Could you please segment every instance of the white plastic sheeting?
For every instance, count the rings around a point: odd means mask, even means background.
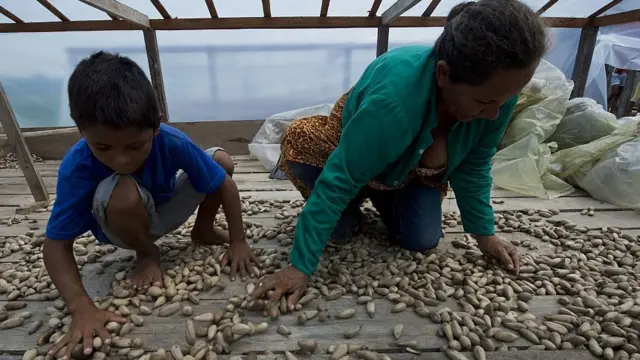
[[[287,29],[273,30],[166,31],[157,33],[171,121],[233,120],[264,119],[274,114],[325,103],[332,103],[357,80],[363,70],[375,57],[376,29]],[[0,34],[0,77],[22,127],[65,126],[73,124],[68,115],[66,82],[77,61],[94,51],[102,49],[119,52],[133,58],[148,74],[148,66],[141,31],[117,31],[113,32],[89,32]],[[552,29],[552,49],[545,58],[570,78],[580,33],[580,29]],[[441,32],[441,28],[393,28],[390,33],[390,47],[412,44],[432,44]],[[610,0],[561,0],[544,14],[550,16],[584,17],[605,5]],[[318,16],[321,0],[271,0],[272,16]],[[0,4],[26,21],[59,21],[36,1],[0,0]],[[263,16],[259,1],[216,0],[217,10],[222,17]],[[107,15],[78,1],[52,0],[53,4],[72,20],[108,20]],[[163,4],[172,16],[180,18],[208,17],[208,12],[203,0],[163,0]],[[328,16],[365,16],[373,0],[331,0]],[[161,16],[148,0],[120,0],[126,4],[156,19]],[[624,0],[606,14],[638,8],[639,0]],[[436,17],[445,15],[460,0],[442,0],[435,12]],[[430,0],[424,0],[407,12],[407,16],[420,16]],[[523,0],[536,10],[547,0]],[[383,0],[378,15],[393,4],[395,0]],[[617,29],[612,29],[605,33],[616,39]],[[1,15],[0,22],[11,22]]]

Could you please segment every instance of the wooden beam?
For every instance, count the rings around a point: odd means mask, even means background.
[[[272,16],[271,13],[270,4],[270,0],[262,0],[262,4],[264,17],[270,18]]]
[[[332,28],[378,28],[381,24],[379,18],[366,16],[352,17],[345,17],[334,16],[325,18],[317,17],[276,17],[220,18],[154,19],[150,20],[151,28],[158,30],[197,30],[220,29],[309,29]],[[139,30],[139,26],[124,21],[90,20],[91,21],[45,22],[13,23],[0,23],[0,33],[41,32],[101,31],[112,31]],[[390,27],[443,27],[447,18],[442,17],[401,16],[392,23]],[[584,18],[543,18],[549,27],[564,28],[580,28],[594,24],[599,24],[603,20],[613,21],[608,15],[591,20]],[[618,14],[610,16],[618,18]]]
[[[575,63],[571,78],[575,84],[570,98],[583,97],[587,81],[592,60],[593,52],[595,48],[599,27],[584,27],[581,32],[580,39],[575,59]]]
[[[378,28],[377,37],[376,56],[378,57],[387,52],[388,51],[388,47],[389,35],[390,27],[387,25],[380,25]]]
[[[592,19],[591,24],[593,26],[597,26],[601,27],[621,24],[633,22],[640,22],[640,10],[636,9],[636,10],[627,11],[609,15],[600,16]]]
[[[16,23],[24,23],[24,21],[20,18],[5,8],[1,6],[0,7],[0,14],[1,14],[8,18]]]
[[[9,142],[13,148],[20,167],[25,177],[35,201],[45,201],[49,199],[49,195],[43,181],[34,165],[32,157],[24,137],[17,122],[15,115],[4,90],[0,83],[0,121],[7,136]]]
[[[616,117],[619,118],[625,117],[629,114],[630,106],[630,101],[633,94],[636,88],[637,84],[638,78],[640,78],[640,72],[632,70],[627,70],[627,76],[623,91],[620,95],[617,106]]]
[[[611,1],[607,4],[590,15],[588,18],[595,18],[603,14],[610,9],[619,4],[623,0],[615,0]]]
[[[157,40],[156,31],[152,29],[143,29],[146,52],[148,60],[151,79],[156,95],[161,114],[161,118],[163,122],[169,122],[169,117],[166,96],[163,78],[158,45]]]
[[[538,15],[541,15],[548,10],[560,0],[550,0],[542,6],[537,12]]]
[[[130,7],[115,0],[78,0],[86,4],[113,16],[120,18],[125,21],[143,28],[150,28],[149,18],[144,14]]]
[[[322,0],[320,15],[320,17],[327,17],[330,1],[331,0]]]
[[[375,17],[380,6],[382,2],[382,0],[374,0],[371,8],[369,11],[369,17]]]
[[[36,0],[54,15],[62,21],[69,21],[71,20],[67,17],[61,12],[52,4],[47,0]]]
[[[432,0],[428,6],[425,10],[422,15],[423,17],[427,17],[431,16],[441,1],[442,0]]]
[[[166,9],[160,1],[161,0],[151,0],[151,1],[154,6],[164,19],[171,19],[171,17],[167,10]]]
[[[393,21],[399,17],[404,13],[421,1],[419,0],[397,0],[394,4],[390,6],[387,10],[382,13],[381,18],[382,25],[390,25]]]
[[[213,2],[213,0],[205,0],[211,18],[217,18],[219,17],[215,6]]]

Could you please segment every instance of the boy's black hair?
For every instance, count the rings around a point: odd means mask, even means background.
[[[150,82],[143,70],[130,58],[107,52],[99,51],[80,61],[71,75],[68,84],[68,94],[70,110],[70,115],[80,130],[98,125],[119,129],[134,127],[140,129],[157,129],[160,124],[160,115],[156,95]]]
[[[545,26],[540,16],[519,0],[480,0],[460,3],[450,10],[443,31],[435,45],[436,60],[443,60],[450,66],[450,80],[455,83],[465,83],[471,85],[482,85],[495,71],[504,70],[524,69],[540,61],[547,49],[547,36]]]

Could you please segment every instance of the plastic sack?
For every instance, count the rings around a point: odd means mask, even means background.
[[[617,149],[610,151],[590,170],[583,176],[575,177],[574,181],[576,182],[578,186],[590,193],[593,198],[636,210],[640,212],[640,138],[635,138],[637,139],[621,144]]]
[[[500,151],[494,156],[491,174],[495,185],[505,189],[530,196],[547,199],[552,199],[567,195],[574,191],[573,187],[557,177],[548,172],[552,154],[556,149],[556,143],[545,143],[539,144],[536,135],[530,135]]]
[[[501,148],[507,147],[528,136],[533,134],[540,144],[552,135],[565,113],[570,94],[573,89],[573,81],[566,79],[561,71],[543,59],[538,66],[531,81],[522,90],[510,124],[507,128],[501,142]]]
[[[550,165],[549,170],[554,176],[566,180],[575,185],[579,183],[578,179],[586,175],[608,152],[616,150],[620,145],[638,138],[640,122],[640,115],[634,118],[628,118],[620,119],[620,126],[611,134],[586,144],[559,151],[553,154]]]
[[[286,130],[291,123],[296,120],[305,117],[316,115],[322,115],[329,116],[333,105],[331,104],[322,104],[315,106],[293,110],[273,115],[265,120],[265,121],[254,137],[252,141],[248,146],[250,154],[256,157],[261,164],[269,171],[275,170],[280,154],[280,144]]]
[[[589,98],[573,98],[567,104],[567,109],[564,116],[556,128],[555,132],[547,140],[557,143],[559,150],[570,148],[575,146],[589,143],[612,133],[618,126],[615,115],[605,111],[603,107],[594,100]]]
[[[568,100],[573,87],[573,82],[566,79],[562,72],[546,61],[542,60],[529,84],[522,91],[511,121],[501,142],[501,148],[493,158],[492,167],[492,175],[494,184],[502,188],[526,195],[547,199],[551,199],[566,195],[574,191],[573,187],[555,176],[548,173],[552,152],[556,150],[556,143],[544,144],[545,140],[553,133],[565,113]]]

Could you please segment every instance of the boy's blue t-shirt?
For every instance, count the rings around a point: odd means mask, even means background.
[[[113,173],[93,155],[86,141],[82,139],[67,152],[61,163],[59,170],[56,190],[57,192],[51,215],[46,228],[46,237],[52,240],[72,240],[88,231],[92,232],[99,241],[105,242],[106,238],[92,214],[93,195],[99,183]],[[143,166],[142,176],[133,176],[139,184],[150,192],[157,207],[166,202],[174,195],[176,173],[180,168],[187,174],[190,182],[196,191],[206,194],[216,191],[225,180],[226,171],[182,132],[168,125],[161,124],[158,135],[154,137],[151,151]]]

